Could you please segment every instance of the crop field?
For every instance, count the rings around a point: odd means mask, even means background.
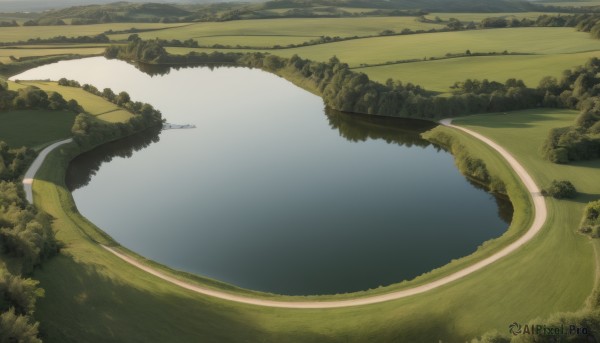
[[[384,30],[392,30],[399,32],[406,28],[414,30],[422,29],[441,28],[445,25],[417,22],[415,17],[367,17],[365,18],[318,18],[249,20],[226,22],[216,22],[198,23],[187,26],[165,30],[140,33],[140,37],[147,39],[157,38],[170,39],[183,39],[194,38],[203,44],[203,38],[219,36],[238,36],[237,41],[230,41],[232,45],[238,44],[248,46],[264,44],[264,40],[255,44],[252,37],[261,36],[270,36],[273,44],[285,45],[285,39],[292,37],[300,37],[307,41],[321,36],[342,37],[377,35]],[[111,39],[126,39],[128,35],[111,35]]]
[[[475,79],[485,79],[503,82],[510,78],[522,79],[528,87],[536,87],[541,79],[546,76],[559,78],[564,70],[584,64],[590,57],[600,57],[600,51],[569,54],[541,55],[510,55],[466,57],[409,63],[405,63],[354,69],[366,74],[372,79],[383,83],[389,78],[420,85],[429,90],[440,92],[448,92],[453,84],[457,81],[463,81],[468,78]]]
[[[84,36],[91,36],[103,33],[112,29],[114,31],[127,30],[132,28],[143,29],[161,29],[181,26],[182,24],[139,23],[138,23],[113,23],[109,24],[83,25],[72,26],[68,25],[58,26],[32,26],[10,27],[4,27],[0,28],[0,42],[11,42],[26,41],[32,38],[49,38],[59,36],[73,37]]]
[[[335,55],[343,62],[347,63],[352,67],[358,67],[364,64],[377,64],[401,60],[439,58],[443,57],[448,53],[464,53],[467,49],[474,53],[503,52],[547,55],[554,54],[600,51],[600,40],[592,39],[588,33],[578,32],[571,28],[510,28],[506,29],[480,30],[408,35],[360,39],[296,48],[267,50],[271,54],[287,57],[297,54],[301,57],[319,61],[326,61]],[[175,53],[185,53],[189,51],[212,51],[212,49],[194,49],[178,48],[168,50]]]

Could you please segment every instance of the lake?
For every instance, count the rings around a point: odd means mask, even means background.
[[[469,182],[455,167],[452,155],[420,138],[420,134],[436,126],[430,122],[353,115],[326,110],[320,98],[275,75],[255,69],[228,67],[200,67],[172,70],[150,75],[125,62],[95,57],[42,66],[14,77],[21,80],[66,78],[92,84],[101,90],[110,86],[115,92],[127,91],[134,100],[150,103],[161,110],[168,123],[197,125],[195,129],[152,130],[101,147],[80,156],[71,163],[67,178],[79,211],[124,246],[146,257],[171,267],[254,290],[292,295],[331,294],[363,290],[410,279],[475,251],[480,244],[503,233],[510,223],[512,208],[507,200],[499,199]]]

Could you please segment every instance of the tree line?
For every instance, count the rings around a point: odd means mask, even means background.
[[[600,155],[597,136],[600,129],[597,123],[600,109],[598,104],[600,63],[599,58],[592,58],[583,66],[564,72],[560,80],[550,77],[543,78],[536,88],[528,88],[523,81],[512,78],[502,83],[494,81],[469,79],[454,83],[452,95],[448,97],[441,97],[414,84],[389,79],[383,84],[370,80],[366,74],[352,71],[347,64],[334,57],[327,62],[319,62],[303,59],[296,55],[286,58],[263,53],[238,54],[234,53],[190,53],[186,55],[169,55],[158,40],[146,41],[137,38],[125,46],[109,46],[104,54],[108,57],[158,64],[230,63],[263,70],[284,76],[292,81],[308,86],[322,96],[327,107],[340,111],[384,116],[435,119],[471,114],[500,112],[541,107],[554,107],[578,109],[582,111],[577,125],[573,128],[553,130],[542,151],[551,161],[563,163],[572,160],[595,158]]]
[[[5,267],[0,267],[0,342],[42,342],[38,337],[38,324],[33,318],[36,300],[43,295],[43,289],[38,287],[38,281],[25,277],[46,260],[58,253],[60,246],[51,227],[51,218],[27,202],[20,181],[26,169],[34,159],[36,154],[32,149],[25,147],[11,147],[0,140],[0,252],[2,256],[10,257],[13,262],[13,273],[9,272]],[[47,93],[36,87],[26,87],[15,91],[9,90],[6,81],[0,79],[0,111],[14,110],[26,108],[50,110],[68,109],[79,112],[81,109],[75,100],[67,101],[58,93],[52,92]]]
[[[0,42],[0,46],[25,45],[39,44],[70,43],[110,43],[109,37],[104,34],[99,34],[94,36],[79,36],[75,37],[57,36],[49,38],[32,38],[25,41],[24,40],[12,42]]]
[[[24,193],[19,181],[25,169],[33,160],[35,153],[30,149],[24,147],[16,149],[8,147],[5,143],[0,141],[0,170],[4,171],[0,176],[0,250],[2,255],[11,257],[18,264],[21,275],[12,273],[0,266],[0,342],[42,342],[38,337],[38,324],[33,318],[36,300],[43,295],[43,289],[38,287],[38,281],[22,276],[28,275],[44,261],[58,253],[60,246],[51,227],[51,218],[28,203],[25,199]]]
[[[544,105],[551,107],[563,107],[581,110],[573,126],[551,129],[541,149],[544,156],[551,161],[557,163],[566,163],[573,161],[594,159],[600,157],[600,78],[598,74],[600,70],[600,59],[592,58],[585,65],[564,72],[560,81],[553,78],[546,78],[542,80],[539,87],[544,93]]]
[[[38,109],[59,110],[68,109],[66,110],[79,111],[81,108],[77,102],[78,101],[72,100],[66,101],[59,92],[46,92],[35,86],[28,86],[15,91],[8,89],[8,83],[0,78],[0,111],[27,109]]]
[[[72,131],[75,143],[84,148],[89,148],[104,142],[110,141],[139,132],[151,127],[157,127],[162,125],[163,121],[161,112],[149,104],[132,100],[127,92],[116,93],[109,88],[106,88],[101,91],[89,84],[80,85],[77,81],[61,78],[58,82],[59,85],[64,86],[81,88],[86,91],[97,96],[101,97],[134,114],[127,123],[108,123],[97,120],[94,116],[86,113],[81,113],[76,116]]]
[[[164,41],[158,40],[144,40],[134,36],[127,45],[111,45],[105,50],[104,57],[111,59],[117,58],[128,61],[132,61],[150,64],[190,65],[209,63],[236,63],[242,55],[241,53],[224,53],[216,51],[211,53],[197,52],[191,52],[185,55],[173,55],[168,53],[163,46]]]

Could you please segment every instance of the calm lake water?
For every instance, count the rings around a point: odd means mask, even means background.
[[[458,172],[451,155],[421,139],[419,134],[433,127],[431,123],[405,120],[379,119],[325,110],[320,98],[277,76],[258,70],[231,67],[182,69],[151,76],[122,61],[89,58],[44,66],[19,75],[18,79],[57,79],[64,77],[115,91],[127,91],[133,99],[151,103],[160,110],[169,123],[197,125],[197,129],[150,131],[105,146],[80,156],[71,164],[67,178],[80,212],[125,246],[144,256],[174,268],[213,278],[249,289],[286,294],[327,294],[363,290],[409,279],[473,252],[482,242],[501,235],[507,228],[513,210],[509,204],[472,185]]]

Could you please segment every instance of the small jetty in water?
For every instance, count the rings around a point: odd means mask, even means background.
[[[181,125],[168,123],[164,123],[163,126],[163,130],[172,129],[191,129],[196,128],[196,125],[190,124]]]

